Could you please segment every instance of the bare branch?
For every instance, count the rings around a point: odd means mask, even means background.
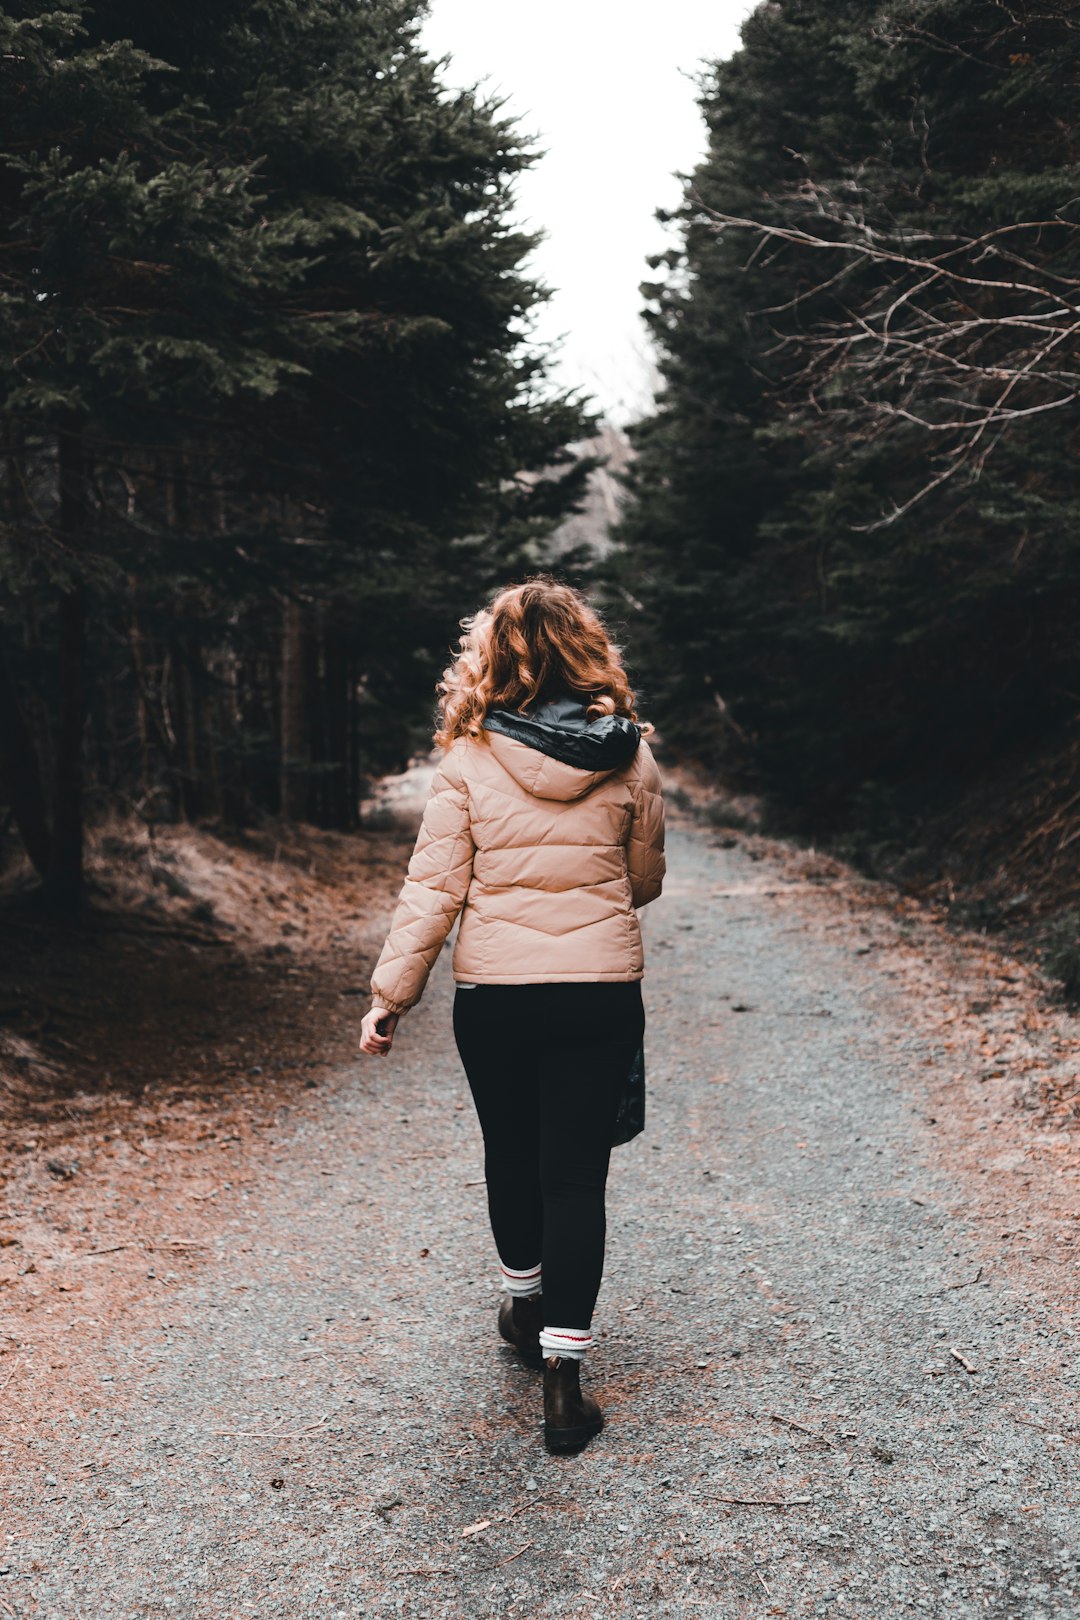
[[[809,179],[773,202],[790,211],[812,211],[815,223],[749,217],[701,207],[719,235],[745,231],[755,239],[744,273],[762,278],[778,255],[796,254],[809,263],[823,259],[826,271],[790,298],[753,309],[749,319],[766,321],[772,340],[763,354],[778,367],[792,411],[809,410],[826,426],[835,421],[841,439],[869,443],[891,433],[915,429],[926,436],[929,473],[918,491],[863,530],[895,522],[962,471],[969,480],[980,477],[990,456],[1023,421],[1075,409],[1080,396],[1080,277],[1053,267],[1080,241],[1080,225],[1061,212],[1051,219],[1020,220],[973,235],[876,224],[868,214],[862,176],[854,173],[828,186]]]

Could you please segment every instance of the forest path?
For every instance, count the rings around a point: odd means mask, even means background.
[[[388,1060],[355,1062],[231,1134],[210,1124],[198,1174],[163,1136],[94,1171],[95,1213],[0,1295],[9,1354],[0,1359],[0,1617],[337,1620],[385,1614],[431,1617],[793,1616],[1046,1618],[1080,1613],[1075,1220],[1076,1144],[1033,1109],[1009,1106],[1075,1062],[1075,1026],[1035,1005],[1031,975],[977,940],[957,940],[831,862],[674,819],[667,893],[646,915],[649,1113],[646,1135],[613,1155],[608,1263],[589,1378],[607,1410],[607,1428],[580,1458],[549,1459],[541,1447],[538,1379],[499,1345],[478,1133],[450,1035],[449,952]]]

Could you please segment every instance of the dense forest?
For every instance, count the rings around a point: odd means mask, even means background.
[[[635,679],[667,745],[760,792],[777,826],[825,837],[907,882],[971,897],[979,921],[1026,901],[1072,935],[1080,910],[1080,484],[1080,22],[1063,0],[770,0],[749,14],[737,53],[700,74],[706,149],[643,290],[662,378],[654,414],[637,425],[616,543],[566,550],[583,497],[599,501],[587,401],[555,389],[529,323],[546,292],[524,268],[534,241],[514,220],[514,181],[538,154],[495,99],[451,90],[421,44],[422,0],[273,0],[139,7],[105,1],[53,10],[30,2],[0,9],[0,438],[0,855],[30,861],[57,905],[79,900],[84,824],[106,812],[243,825],[265,813],[350,829],[371,776],[402,763],[429,731],[433,685],[459,618],[493,587],[548,562],[593,587],[628,647]]]
[[[354,826],[365,773],[405,761],[431,715],[434,679],[460,616],[505,576],[537,563],[542,538],[579,491],[589,463],[564,448],[587,427],[578,402],[544,386],[544,365],[527,343],[530,312],[546,294],[521,269],[533,241],[512,220],[513,180],[536,156],[493,100],[447,90],[417,39],[423,8],[413,0],[224,0],[137,6],[100,0],[59,10],[30,2],[0,10],[0,351],[0,761],[0,811],[61,907],[80,895],[84,820],[110,807],[157,818],[214,816],[235,823],[266,809],[336,827]]]
[[[1051,874],[1077,834],[1080,797],[1080,296],[1080,22],[1072,5],[1043,0],[772,0],[746,20],[741,50],[701,79],[709,148],[671,222],[673,243],[644,289],[665,383],[654,415],[637,427],[632,503],[623,526],[622,582],[641,606],[636,634],[648,687],[667,735],[759,781],[787,824],[846,838],[851,848],[895,854],[939,833],[972,860],[1006,865],[1017,850]]]

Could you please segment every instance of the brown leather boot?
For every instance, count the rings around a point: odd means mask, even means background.
[[[580,1450],[603,1427],[603,1416],[596,1401],[580,1390],[580,1361],[576,1358],[548,1356],[544,1363],[544,1433],[547,1449],[555,1454]]]
[[[516,1350],[525,1363],[536,1370],[541,1370],[545,1364],[538,1337],[543,1324],[543,1310],[541,1294],[520,1297],[504,1296],[499,1307],[498,1326],[501,1337]]]

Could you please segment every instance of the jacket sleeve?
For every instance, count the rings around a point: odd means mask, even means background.
[[[371,979],[372,1003],[398,1013],[404,1013],[421,999],[430,971],[463,906],[471,880],[474,851],[467,792],[458,749],[453,747],[445,753],[434,778],[422,821],[389,932]]]
[[[635,756],[635,767],[629,781],[633,802],[632,816],[627,845],[627,865],[631,883],[634,907],[639,908],[660,896],[666,871],[664,804],[660,772],[646,740],[642,738]]]

